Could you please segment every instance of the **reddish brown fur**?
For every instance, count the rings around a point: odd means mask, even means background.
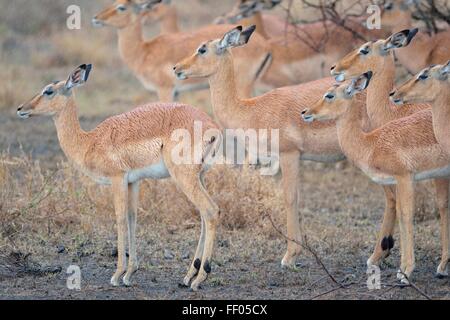
[[[128,286],[132,275],[137,269],[136,241],[135,236],[139,180],[147,178],[165,178],[170,176],[189,199],[200,211],[202,222],[202,230],[196,253],[184,281],[187,286],[197,274],[191,286],[196,291],[207,276],[204,266],[210,264],[219,212],[218,208],[205,189],[202,177],[208,166],[204,163],[197,164],[193,162],[185,164],[176,163],[172,157],[173,150],[181,142],[172,140],[172,133],[177,129],[187,130],[191,136],[192,157],[194,157],[195,143],[198,143],[204,160],[216,151],[222,140],[218,126],[203,112],[187,105],[160,103],[141,107],[129,112],[107,119],[90,132],[83,131],[79,124],[74,96],[71,89],[66,89],[66,81],[46,86],[55,93],[50,96],[41,93],[19,108],[18,113],[21,118],[45,114],[53,116],[61,146],[65,154],[77,167],[90,176],[104,183],[111,183],[117,220],[118,234],[118,257],[117,270],[110,282],[114,285],[119,285],[119,279],[125,273],[123,281]],[[216,130],[214,140],[194,142],[194,121],[202,122],[202,133],[211,128]],[[130,259],[126,268],[125,244],[127,228]],[[82,66],[73,73],[69,79],[80,79],[80,74],[88,67]],[[198,259],[202,260],[201,270],[197,270],[194,263]]]
[[[116,0],[114,5],[105,9],[95,17],[95,21],[104,23],[118,28],[119,42],[119,51],[123,60],[136,75],[146,88],[157,91],[161,101],[172,101],[174,92],[183,89],[182,84],[175,79],[171,68],[178,61],[194,50],[200,42],[211,38],[218,37],[232,27],[225,25],[219,26],[215,25],[207,26],[189,33],[177,33],[163,34],[149,41],[143,41],[141,21],[145,13],[136,15],[130,7],[125,13],[117,13],[116,6],[120,4],[130,6],[134,3],[129,0]],[[239,82],[240,86],[240,94],[247,97],[252,95],[253,87],[260,69],[270,52],[269,47],[263,37],[256,37],[252,45],[244,49],[236,50],[236,67],[240,72]],[[188,84],[202,87],[200,81],[196,80],[188,82]]]

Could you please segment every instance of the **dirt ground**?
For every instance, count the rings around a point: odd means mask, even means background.
[[[439,223],[429,183],[420,185],[415,221],[416,268],[412,279],[415,287],[399,287],[396,281],[396,271],[399,265],[398,234],[392,255],[382,264],[382,289],[371,291],[367,288],[366,261],[373,250],[384,207],[383,194],[380,187],[372,183],[357,169],[348,164],[342,166],[302,162],[302,197],[299,209],[305,217],[305,230],[309,245],[329,272],[343,287],[338,286],[310,252],[303,250],[295,270],[284,270],[279,263],[287,247],[284,238],[276,232],[266,214],[271,216],[279,230],[285,231],[283,202],[279,177],[262,178],[254,169],[222,167],[213,168],[206,176],[208,189],[223,211],[210,277],[197,293],[179,285],[190,263],[200,232],[200,220],[198,214],[170,181],[148,181],[143,184],[138,219],[138,253],[140,268],[133,278],[131,287],[111,288],[109,281],[115,269],[115,223],[108,188],[97,186],[71,168],[62,154],[51,118],[35,118],[24,121],[15,116],[16,107],[37,92],[50,81],[62,78],[80,62],[94,61],[94,68],[89,85],[77,92],[82,127],[87,131],[110,115],[125,111],[140,103],[155,100],[155,96],[146,92],[121,62],[116,52],[116,33],[112,30],[82,30],[79,34],[55,32],[54,25],[62,22],[57,20],[48,26],[44,24],[40,33],[34,34],[39,15],[47,16],[46,10],[53,7],[54,1],[40,0],[26,6],[34,26],[16,25],[14,19],[0,18],[1,67],[7,75],[0,80],[0,126],[0,299],[388,299],[450,299],[450,280],[434,278],[440,255]],[[213,16],[202,0],[189,0],[196,19],[189,19],[185,11],[187,4],[180,4],[183,25],[194,27]],[[210,111],[209,93],[184,94],[180,100]],[[80,266],[82,279],[80,291],[69,290],[66,285],[69,265]],[[77,0],[86,10],[85,21],[110,1],[92,1]],[[226,10],[234,1],[220,1],[216,11]],[[20,18],[15,2],[6,14]],[[36,3],[48,4],[43,13]],[[84,39],[89,45],[80,46],[80,39]]]

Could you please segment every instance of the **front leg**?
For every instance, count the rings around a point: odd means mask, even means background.
[[[138,264],[136,248],[136,231],[137,217],[139,194],[139,181],[129,185],[128,188],[128,213],[127,217],[128,227],[129,256],[127,272],[123,278],[123,283],[128,287],[131,283],[131,277],[138,269]]]
[[[126,269],[126,253],[125,249],[127,225],[128,197],[128,186],[123,177],[112,178],[112,189],[114,201],[114,205],[116,216],[117,223],[118,241],[118,254],[117,269],[115,273],[111,279],[111,284],[114,286],[119,286],[119,279],[124,273]]]
[[[441,257],[441,261],[437,269],[436,276],[439,278],[443,278],[448,276],[449,247],[450,237],[449,231],[450,223],[448,211],[449,191],[449,179],[436,179],[434,181],[436,190],[437,204],[440,216],[441,245],[442,254]]]
[[[412,177],[408,175],[408,176],[397,177],[397,212],[399,219],[400,234],[401,244],[400,243],[401,251],[401,265],[397,277],[403,284],[409,284],[408,278],[409,279],[415,267],[414,244],[414,228],[413,224],[414,208],[414,186]]]
[[[302,230],[301,213],[299,216],[299,187],[300,179],[299,175],[300,157],[300,152],[296,151],[289,153],[284,153],[280,154],[280,163],[282,174],[282,183],[286,206],[287,214],[287,236],[288,238],[287,251],[281,262],[282,266],[291,268],[295,267],[295,260],[301,250]]]

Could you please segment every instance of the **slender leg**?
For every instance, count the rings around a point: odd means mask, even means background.
[[[124,277],[123,276],[123,281],[126,286],[129,286],[131,282],[131,277],[138,269],[138,263],[136,249],[136,231],[137,217],[139,194],[139,182],[128,185],[128,213],[127,217],[128,229],[129,253],[129,258],[127,271]]]
[[[397,177],[397,202],[398,200],[397,212],[399,216],[399,221],[401,240],[401,254],[402,254],[400,272],[397,276],[401,281],[403,283],[408,284],[408,282],[404,275],[409,278],[411,275],[415,267],[414,246],[414,228],[413,224],[414,208],[414,186],[412,178],[409,174],[408,176]]]
[[[449,248],[450,236],[449,231],[450,225],[448,213],[449,187],[449,179],[436,179],[434,181],[436,189],[437,200],[437,204],[440,215],[441,244],[442,252],[441,261],[437,269],[436,276],[440,278],[448,276],[448,272],[447,268],[449,257]]]
[[[204,219],[202,215],[201,216],[201,232],[199,240],[196,251],[188,272],[183,281],[184,285],[189,286],[190,283],[193,278],[198,274],[198,270],[200,269],[203,253],[205,240],[205,228],[206,228]]]
[[[127,185],[124,181],[123,176],[118,178],[112,178],[112,189],[114,200],[114,204],[117,222],[118,238],[118,256],[117,269],[111,280],[111,284],[114,286],[118,286],[120,277],[123,275],[126,269],[126,255],[125,246],[126,238],[128,202],[128,190]]]
[[[302,232],[302,217],[299,213],[298,203],[299,199],[299,180],[300,153],[297,151],[290,153],[282,153],[280,156],[280,163],[282,174],[282,184],[287,210],[287,235],[288,239],[287,247],[287,251],[281,262],[282,266],[291,268],[295,266],[295,259],[301,250]]]
[[[372,255],[367,262],[368,267],[379,264],[380,260],[385,258],[390,255],[390,251],[394,245],[394,241],[393,234],[395,226],[396,218],[396,194],[394,186],[385,186],[383,187],[385,194],[385,208],[382,225],[377,240],[374,251]]]
[[[194,260],[184,280],[185,284],[192,280],[193,274],[197,273],[197,278],[191,284],[191,289],[196,291],[211,271],[211,260],[215,239],[217,225],[219,217],[219,209],[207,192],[202,181],[202,170],[201,165],[176,165],[171,162],[170,155],[165,157],[167,167],[173,179],[177,185],[197,208],[200,212],[204,226],[204,236],[200,236],[199,244],[197,250],[196,256],[201,256],[201,262],[199,267],[198,261]],[[199,253],[203,249],[202,255]],[[194,267],[195,271],[191,268]]]

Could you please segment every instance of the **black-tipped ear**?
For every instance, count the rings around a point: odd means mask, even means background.
[[[85,64],[81,65],[77,68],[70,74],[68,79],[66,82],[65,87],[64,87],[66,91],[68,91],[75,87],[83,85],[88,80],[90,73],[92,69],[92,64]]]
[[[373,74],[372,71],[369,71],[352,80],[351,84],[345,90],[348,95],[352,97],[356,94],[363,91],[368,87]]]
[[[256,30],[256,25],[253,25],[242,31],[239,39],[239,46],[247,44],[255,30]]]
[[[401,31],[394,34],[386,40],[385,50],[394,49],[404,47],[408,45],[418,32],[418,28],[413,28],[415,29],[406,29]]]
[[[218,44],[217,49],[218,54],[222,53],[228,48],[234,47],[239,45],[240,37],[241,37],[241,33],[243,29],[242,26],[237,26],[225,34]]]

